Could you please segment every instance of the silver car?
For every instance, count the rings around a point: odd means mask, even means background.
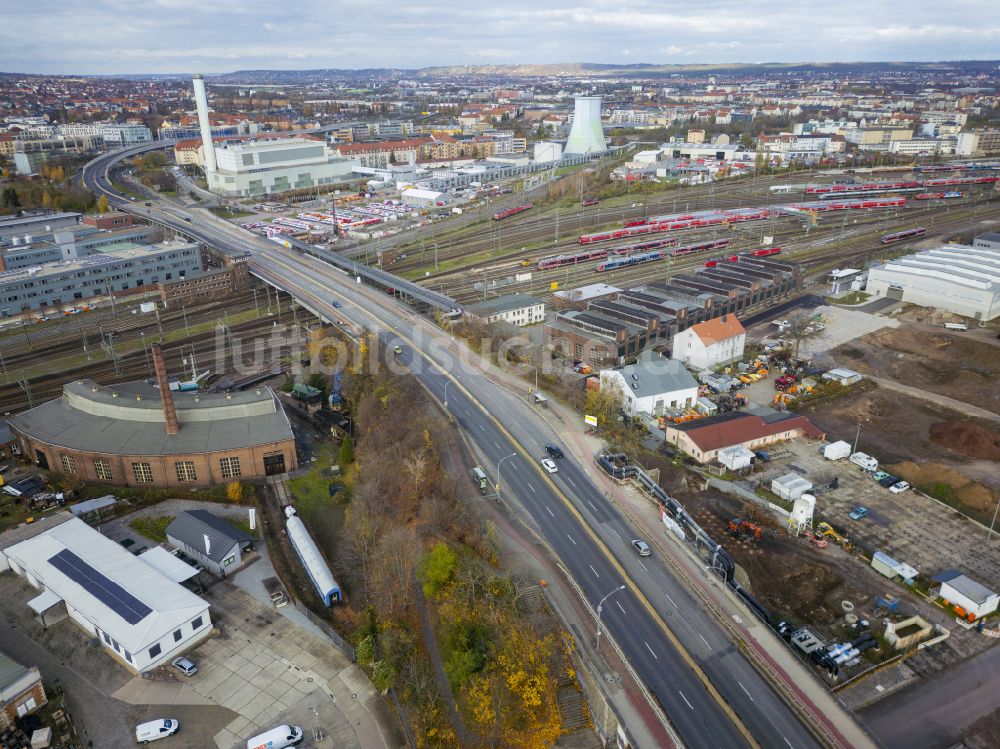
[[[175,659],[172,662],[173,667],[186,676],[191,676],[198,672],[198,666],[190,659],[182,656]]]

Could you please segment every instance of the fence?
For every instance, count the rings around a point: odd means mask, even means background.
[[[322,630],[330,639],[335,647],[349,657],[352,662],[356,662],[356,650],[348,643],[324,620],[319,617],[307,608],[300,601],[295,601],[294,605],[296,609],[307,617],[309,621]]]

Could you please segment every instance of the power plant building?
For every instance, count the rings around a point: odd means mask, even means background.
[[[1000,316],[1000,248],[990,248],[980,237],[976,246],[948,244],[936,249],[926,250],[870,267],[865,292],[876,297],[894,299],[947,311],[980,321],[988,321]]]
[[[224,197],[251,197],[274,194],[332,184],[349,179],[356,162],[336,156],[325,142],[293,137],[269,140],[223,142],[220,146],[213,143],[204,78],[196,74],[193,81],[202,145],[202,154],[209,191]]]
[[[564,151],[565,155],[582,155],[594,153],[604,153],[607,149],[601,117],[601,96],[576,96],[575,100],[574,117],[569,137]]]

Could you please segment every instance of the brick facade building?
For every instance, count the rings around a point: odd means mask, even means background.
[[[158,286],[162,302],[168,308],[207,302],[227,297],[235,293],[247,291],[250,287],[250,277],[245,257],[229,261],[224,268],[210,270],[200,275],[159,282]]]
[[[18,718],[33,712],[48,702],[43,686],[38,667],[25,667],[0,652],[0,731],[13,726]]]

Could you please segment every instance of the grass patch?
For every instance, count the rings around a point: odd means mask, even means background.
[[[226,522],[243,531],[255,539],[259,539],[258,531],[250,528],[250,524],[248,519],[244,517],[237,518],[225,517]]]
[[[12,501],[7,504],[0,505],[0,532],[4,531],[17,526],[25,522],[32,514],[25,505]]]
[[[332,445],[325,445],[317,451],[317,459],[305,474],[289,479],[289,486],[296,509],[307,521],[318,514],[332,509],[348,501],[354,478],[351,471],[351,467],[341,466],[342,474],[339,478],[331,476],[328,471],[339,451],[338,446]],[[336,495],[330,496],[329,486],[336,483],[345,486]]]
[[[239,210],[232,210],[226,207],[217,206],[208,208],[214,215],[224,219],[228,219],[239,218],[253,215],[252,212]]]
[[[841,297],[827,297],[826,300],[828,303],[842,305],[857,305],[868,301],[872,297],[868,294],[861,291],[853,291]]]
[[[167,527],[176,517],[168,515],[166,516],[138,517],[129,522],[129,526],[134,530],[150,540],[160,543],[166,542],[166,537],[165,532]]]

